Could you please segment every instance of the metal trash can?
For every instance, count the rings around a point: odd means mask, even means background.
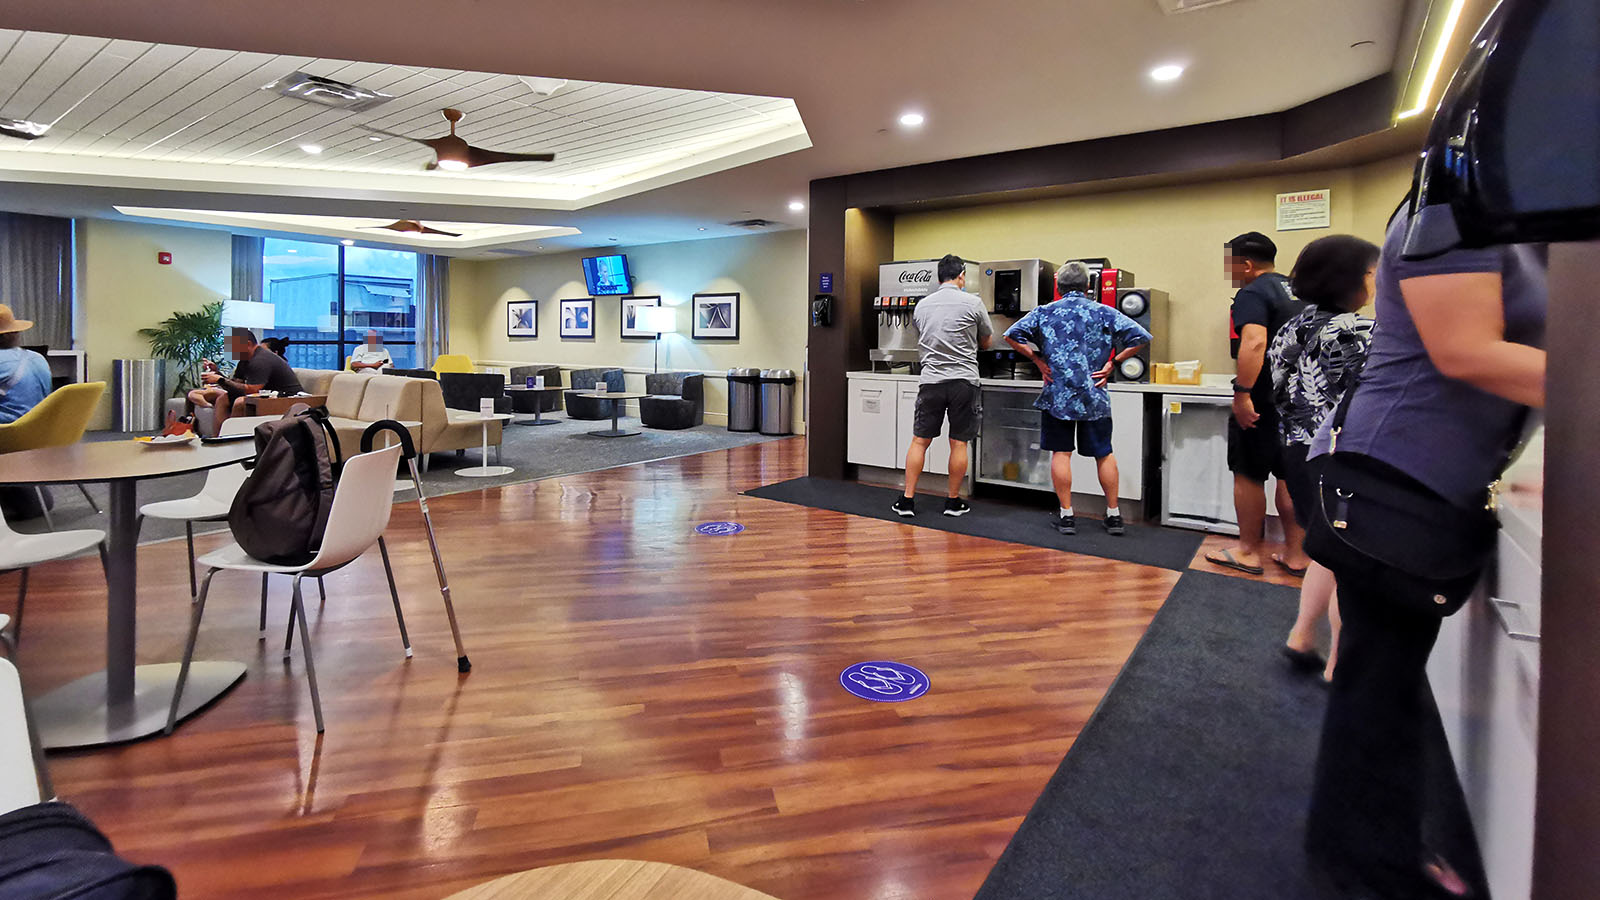
[[[759,424],[758,414],[761,370],[754,368],[732,368],[727,371],[728,387],[728,430],[735,432],[755,432]]]
[[[788,435],[793,433],[792,424],[796,378],[793,370],[781,369],[760,371],[761,400],[760,433],[767,435]]]
[[[163,411],[166,398],[166,361],[157,359],[119,359],[113,361],[113,429],[122,432],[158,431],[163,425]]]

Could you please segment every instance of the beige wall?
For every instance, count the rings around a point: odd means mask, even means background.
[[[662,337],[660,369],[723,372],[732,367],[785,368],[803,373],[808,314],[806,235],[802,230],[769,234],[617,248],[628,255],[637,296],[659,295],[665,305],[678,307],[678,333]],[[522,362],[585,366],[619,366],[629,369],[629,389],[642,388],[644,372],[653,367],[653,342],[620,339],[620,298],[596,298],[594,340],[561,340],[558,330],[559,300],[587,297],[580,261],[589,252],[489,261],[451,262],[450,351],[467,355],[478,363]],[[693,294],[703,292],[740,292],[740,339],[736,341],[692,341],[688,305]],[[538,299],[538,338],[506,337],[506,302]],[[718,377],[706,379],[708,422],[725,423],[726,382]]]
[[[1039,257],[1058,263],[1071,258],[1104,257],[1136,274],[1137,285],[1167,290],[1172,297],[1171,356],[1175,359],[1201,359],[1207,372],[1230,372],[1227,310],[1233,292],[1222,270],[1222,243],[1237,234],[1255,229],[1270,235],[1279,246],[1279,264],[1286,272],[1305,243],[1331,233],[1354,233],[1378,243],[1384,223],[1408,186],[1411,159],[1407,157],[1350,169],[1179,186],[902,215],[895,222],[895,258],[929,258],[952,252],[977,260]],[[1275,232],[1274,194],[1320,188],[1332,188],[1332,228]]]
[[[79,234],[82,281],[79,288],[77,346],[85,352],[88,379],[107,381],[107,392],[90,426],[96,430],[111,427],[111,361],[123,358],[149,358],[149,343],[136,332],[155,325],[175,310],[195,310],[209,302],[231,296],[231,236],[228,232],[93,219],[82,220]],[[158,251],[172,252],[172,265],[157,263]]]

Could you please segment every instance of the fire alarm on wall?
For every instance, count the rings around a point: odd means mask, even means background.
[[[172,255],[170,252],[162,251],[157,254],[158,265],[170,265],[172,262]]]

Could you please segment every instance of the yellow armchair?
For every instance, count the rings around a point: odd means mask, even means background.
[[[473,373],[475,369],[469,357],[461,354],[441,354],[436,359],[431,369],[436,373]]]

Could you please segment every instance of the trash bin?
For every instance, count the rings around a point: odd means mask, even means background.
[[[166,394],[166,362],[158,359],[119,359],[113,361],[113,429],[122,432],[158,431],[163,425],[162,416]]]
[[[757,430],[759,423],[758,411],[761,370],[754,368],[733,368],[728,370],[728,430],[736,432],[753,432]]]
[[[786,368],[760,371],[761,402],[760,407],[760,432],[765,435],[792,435],[792,411],[796,381],[795,372]]]

